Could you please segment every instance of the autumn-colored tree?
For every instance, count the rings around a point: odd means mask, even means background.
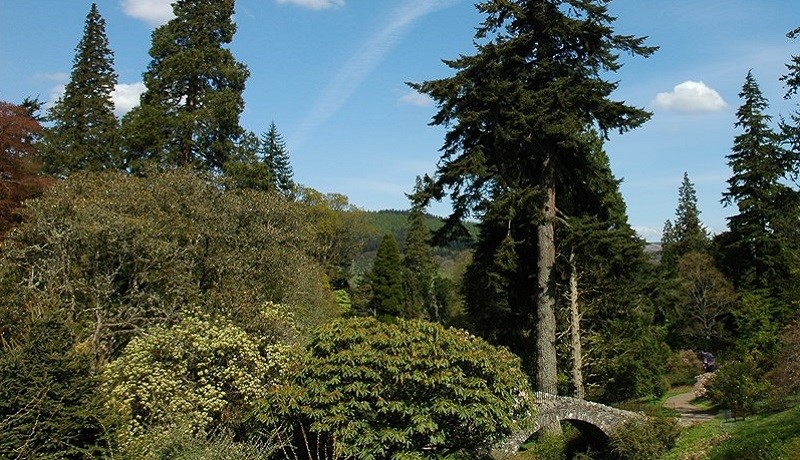
[[[21,209],[25,200],[40,195],[51,180],[38,174],[40,165],[37,159],[35,142],[42,131],[42,127],[31,112],[31,108],[38,105],[34,102],[28,101],[28,107],[0,100],[0,239],[11,228],[22,220]]]

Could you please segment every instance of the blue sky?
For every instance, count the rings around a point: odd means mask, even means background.
[[[287,142],[297,181],[322,191],[343,193],[362,209],[408,208],[407,197],[417,175],[434,172],[444,134],[443,128],[427,126],[436,109],[429,100],[410,91],[403,82],[443,78],[453,74],[440,60],[473,53],[472,36],[481,19],[470,0],[237,0],[238,32],[231,46],[235,57],[250,68],[242,125],[259,134],[274,121]],[[783,101],[784,88],[778,80],[792,54],[800,54],[800,40],[787,40],[785,33],[800,25],[796,0],[614,0],[610,5],[617,33],[649,36],[649,43],[662,49],[649,59],[622,57],[625,66],[613,77],[621,83],[614,97],[655,112],[651,122],[622,136],[613,135],[606,146],[628,207],[631,224],[648,240],[657,240],[665,220],[673,218],[682,174],[687,171],[697,190],[701,218],[712,231],[722,231],[732,210],[719,204],[730,173],[725,160],[735,135],[735,112],[740,103],[737,95],[748,70],[752,69],[770,105],[774,120],[796,108],[794,101]],[[0,0],[0,99],[16,103],[29,96],[52,101],[67,79],[91,0]],[[169,0],[97,0],[113,51],[120,85],[114,97],[120,114],[138,101],[142,72],[147,68],[151,29],[169,19]],[[444,202],[428,209],[435,214],[445,215],[450,207]]]

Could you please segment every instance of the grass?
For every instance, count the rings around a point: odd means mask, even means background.
[[[731,437],[710,450],[709,460],[725,460],[729,459],[750,460],[795,460],[800,459],[800,405],[791,409],[775,414],[763,416],[753,416],[743,421],[722,425],[727,427]]]

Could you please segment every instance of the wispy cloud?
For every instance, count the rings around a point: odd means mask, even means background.
[[[329,83],[321,96],[290,139],[294,147],[303,144],[316,128],[326,121],[342,108],[365,79],[380,63],[386,56],[404,37],[411,25],[426,15],[454,4],[460,0],[413,0],[396,9],[388,21],[377,34],[368,39],[358,52],[345,62]]]
[[[164,24],[174,17],[173,13],[172,4],[175,0],[122,0],[121,5],[122,11],[127,15],[144,21],[153,26],[158,26]]]
[[[344,6],[345,2],[344,0],[276,0],[278,4],[293,4],[314,10],[321,10],[330,8],[335,7],[339,7]]]
[[[420,93],[412,89],[406,93],[401,96],[399,100],[402,103],[416,106],[421,107],[430,107],[434,105],[434,101],[428,95]]]
[[[666,92],[658,93],[651,104],[656,108],[673,111],[690,112],[710,112],[723,110],[727,108],[727,104],[716,90],[709,87],[701,81],[687,81],[675,86],[671,92]]]

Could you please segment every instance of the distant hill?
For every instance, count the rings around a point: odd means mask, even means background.
[[[408,226],[408,220],[410,211],[392,210],[382,210],[378,211],[365,211],[366,221],[373,231],[372,237],[370,241],[365,247],[365,251],[376,250],[384,234],[391,234],[395,236],[398,244],[402,250],[404,243]],[[470,222],[464,224],[470,236],[472,241],[463,241],[451,242],[444,247],[449,249],[459,250],[466,249],[477,238],[478,232],[477,224]],[[444,219],[435,215],[426,214],[426,223],[429,229],[433,232],[441,228],[444,223]]]

